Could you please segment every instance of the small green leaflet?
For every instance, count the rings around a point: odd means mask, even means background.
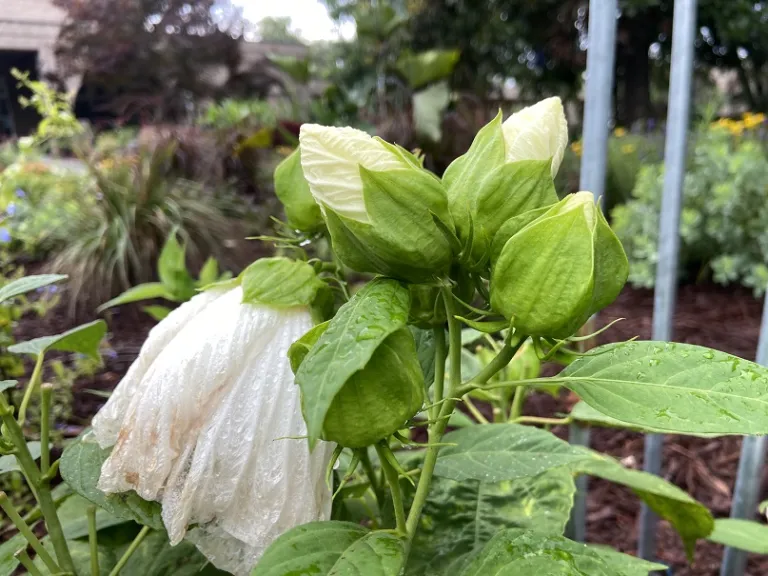
[[[15,297],[37,289],[66,279],[67,275],[51,274],[44,274],[42,275],[33,275],[20,278],[10,282],[0,289],[0,303]]]
[[[148,306],[142,307],[142,310],[155,320],[159,322],[165,318],[171,313],[171,309],[165,306],[157,305]]]
[[[302,390],[302,407],[307,426],[309,441],[312,448],[320,437],[327,412],[334,398],[352,374],[365,367],[375,351],[388,336],[406,325],[410,301],[409,291],[400,283],[389,279],[377,279],[368,284],[341,308],[304,359],[296,374],[296,382]]]
[[[42,337],[13,345],[7,349],[11,352],[17,354],[29,354],[37,356],[50,350],[79,353],[86,355],[94,359],[99,359],[99,345],[106,332],[106,323],[102,320],[97,320],[90,323],[82,325],[57,335]]]
[[[349,546],[341,555],[329,572],[327,576],[399,576],[405,557],[405,543],[402,539],[390,533],[380,531],[369,533]]]
[[[248,267],[241,275],[241,283],[243,290],[243,303],[262,304],[280,308],[311,305],[319,289],[326,285],[318,278],[312,266],[303,261],[297,261],[282,257],[259,259]]]
[[[768,434],[768,369],[757,364],[725,353],[694,345],[648,341],[633,341],[597,347],[592,353],[578,358],[551,380],[566,386],[575,392],[588,404],[603,414],[633,425],[674,433],[749,434]]]
[[[16,568],[20,564],[14,555],[18,550],[28,547],[28,543],[22,534],[18,533],[0,545],[0,576],[10,576],[15,573]]]
[[[327,575],[344,551],[368,533],[367,529],[357,524],[346,522],[328,521],[326,522],[313,522],[293,528],[284,533],[271,544],[252,571],[250,576],[284,576],[288,574],[303,575],[301,574]]]
[[[715,520],[713,532],[709,535],[708,539],[713,542],[759,554],[768,554],[768,525],[748,520],[724,518]]]
[[[3,380],[5,381],[0,381],[0,392],[2,392],[6,390],[14,387],[18,384],[18,380]]]
[[[447,445],[441,452],[435,470],[436,475],[459,481],[475,479],[485,482],[498,482],[537,475],[548,470],[577,462],[588,457],[583,451],[566,443],[549,432],[533,427],[514,424],[489,424],[465,428],[447,434],[443,440]]]
[[[167,237],[158,260],[158,275],[162,283],[173,297],[168,298],[175,301],[187,301],[195,294],[195,284],[187,269],[186,262],[186,245],[178,242],[176,228]]]
[[[0,474],[16,471],[20,471],[21,469],[18,464],[16,457],[16,455],[8,455],[0,456]],[[27,447],[34,461],[41,457],[41,443],[38,441],[31,441],[27,443]]]
[[[697,539],[709,536],[715,524],[709,510],[678,487],[657,476],[641,471],[626,468],[610,457],[583,448],[580,450],[591,457],[570,465],[575,473],[586,473],[630,488],[655,512],[663,518],[667,519],[681,536],[688,556],[692,560],[693,550]]]
[[[173,300],[173,296],[164,283],[156,282],[145,283],[131,288],[114,298],[99,306],[96,312],[100,312],[111,307],[149,299],[161,298],[169,300]]]

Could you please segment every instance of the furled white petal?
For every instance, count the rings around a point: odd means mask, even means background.
[[[364,203],[362,182],[359,171],[360,165],[370,170],[381,171],[406,168],[404,160],[390,151],[378,141],[363,131],[348,127],[327,127],[314,124],[303,124],[300,130],[301,161],[304,174],[314,198],[322,205],[329,207],[336,213],[361,222],[369,222]]]
[[[525,108],[512,115],[503,123],[502,128],[506,146],[506,158],[508,162],[524,160],[546,160],[552,158],[552,177],[556,175],[563,158],[568,139],[567,121],[560,98],[552,97]]]
[[[151,361],[126,406],[114,450],[103,466],[98,488],[110,493],[134,490],[144,498],[162,502],[163,520],[172,543],[180,542],[190,524],[198,525],[189,536],[215,566],[237,574],[247,575],[265,549],[276,537],[293,526],[329,517],[331,499],[323,474],[331,454],[329,444],[319,445],[311,455],[305,440],[287,438],[307,435],[301,412],[300,396],[287,359],[287,348],[313,325],[306,308],[279,310],[242,303],[242,289],[236,288],[219,295],[189,320]]]

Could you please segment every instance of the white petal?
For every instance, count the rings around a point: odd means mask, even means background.
[[[98,487],[110,493],[134,489],[144,498],[162,501],[164,523],[172,543],[182,540],[189,525],[197,524],[192,539],[217,567],[246,576],[266,547],[281,533],[298,524],[330,517],[330,493],[324,482],[324,471],[330,457],[329,445],[322,444],[310,455],[306,441],[284,438],[307,434],[301,411],[299,389],[295,385],[287,358],[287,348],[312,326],[308,311],[302,308],[278,311],[266,307],[241,304],[242,289],[236,288],[210,304],[178,333],[148,368],[138,393],[130,400],[114,451],[103,467]]]
[[[546,160],[552,158],[552,177],[556,175],[563,158],[568,139],[567,122],[561,100],[557,96],[540,101],[536,104],[521,110],[511,116],[503,123],[502,128],[506,146],[506,158],[508,162],[524,160]]]
[[[130,401],[137,392],[137,388],[142,384],[144,376],[151,365],[163,349],[178,333],[208,305],[226,293],[226,290],[215,289],[202,292],[174,310],[149,332],[147,339],[142,346],[137,360],[133,363],[104,406],[92,420],[92,426],[95,437],[102,448],[114,445],[117,439],[124,416]]]
[[[325,204],[337,213],[360,222],[369,222],[364,203],[362,183],[359,171],[359,166],[378,171],[401,169],[407,166],[403,160],[388,150],[379,142],[363,131],[348,127],[339,128],[322,126],[313,124],[303,124],[300,131],[301,161],[304,174],[313,195],[320,204]]]

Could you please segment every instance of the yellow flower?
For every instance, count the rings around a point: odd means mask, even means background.
[[[627,130],[625,128],[621,127],[617,127],[614,131],[614,136],[618,138],[620,138],[626,135],[627,134]]]
[[[570,147],[573,153],[580,157],[582,155],[583,147],[581,141],[577,141],[572,143]]]
[[[622,154],[626,155],[631,154],[635,152],[637,148],[636,145],[632,144],[626,144],[622,145],[621,150]]]
[[[761,113],[754,114],[748,112],[743,115],[743,123],[747,129],[752,129],[760,125],[764,122],[766,118],[765,114]]]

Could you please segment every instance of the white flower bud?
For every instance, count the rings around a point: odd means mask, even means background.
[[[369,222],[363,195],[363,184],[360,173],[360,166],[373,171],[401,170],[409,166],[402,158],[385,147],[383,143],[363,131],[348,127],[329,127],[313,124],[302,124],[300,132],[301,162],[305,177],[316,201],[322,206],[327,206],[340,215],[362,223]]]
[[[520,110],[508,118],[502,125],[507,162],[526,160],[545,160],[552,159],[551,168],[553,178],[556,174],[563,158],[568,139],[567,123],[562,103],[559,97],[552,97]]]
[[[278,310],[263,306],[242,303],[242,288],[204,291],[173,312],[151,332],[138,357],[110,399],[93,420],[93,431],[101,447],[115,446],[101,470],[99,488],[106,492],[136,491],[143,499],[161,501],[163,520],[172,544],[180,542],[190,525],[198,525],[188,535],[216,567],[246,576],[269,544],[283,532],[301,523],[330,518],[331,495],[323,477],[331,455],[331,444],[323,443],[310,454],[307,441],[287,438],[307,435],[299,398],[286,350],[313,325],[307,308],[301,307]]]

